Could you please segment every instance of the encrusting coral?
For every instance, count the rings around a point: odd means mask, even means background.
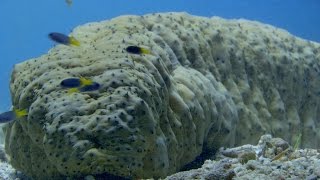
[[[222,146],[231,146],[256,142],[261,135],[268,133],[291,142],[295,140],[292,134],[302,134],[301,146],[306,147],[319,147],[319,107],[320,80],[319,76],[320,48],[319,44],[297,38],[283,30],[256,22],[244,20],[227,20],[216,17],[208,18],[194,16],[184,13],[160,13],[141,16],[122,16],[106,21],[85,24],[74,29],[71,35],[82,44],[78,47],[57,45],[45,55],[17,64],[14,68],[10,84],[13,104],[18,109],[29,109],[28,116],[8,124],[6,128],[6,151],[10,157],[11,164],[17,169],[36,179],[53,179],[61,177],[75,177],[107,173],[119,176],[137,178],[164,177],[177,171],[204,151],[217,149]],[[85,77],[101,85],[97,91],[70,93],[59,85],[64,78]],[[131,54],[126,51],[127,46],[138,46],[149,50],[151,54]]]

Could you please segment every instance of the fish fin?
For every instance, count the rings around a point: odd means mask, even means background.
[[[21,110],[19,109],[15,109],[14,111],[17,118],[20,118],[28,115],[28,113],[26,109]]]
[[[80,42],[72,36],[69,37],[70,44],[76,46],[80,46]]]
[[[69,91],[67,92],[69,95],[80,91],[79,90],[78,88],[71,88],[67,90]]]
[[[150,50],[149,50],[145,48],[141,48],[141,53],[144,54],[151,54]]]
[[[295,142],[293,150],[295,150],[293,151],[297,150],[300,145],[301,141],[302,134],[300,133],[297,137],[296,142]]]
[[[80,77],[80,80],[81,86],[86,86],[94,84],[93,83],[93,81],[89,79],[83,78],[85,77]]]

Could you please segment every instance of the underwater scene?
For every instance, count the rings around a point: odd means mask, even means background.
[[[18,1],[0,0],[0,19],[2,23],[0,31],[0,81],[0,180],[127,180],[148,179],[187,180],[200,179],[212,180],[229,179],[302,179],[315,180],[320,178],[320,0],[272,0],[268,1],[246,0],[241,1],[229,0],[222,1],[212,0],[170,0],[111,1],[45,0]]]

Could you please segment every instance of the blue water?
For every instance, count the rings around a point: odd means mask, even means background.
[[[74,0],[73,4],[70,8],[63,0],[0,0],[0,73],[0,111],[4,111],[11,106],[11,102],[9,92],[9,80],[11,71],[14,64],[18,63],[30,58],[39,56],[47,52],[54,44],[47,38],[47,34],[53,31],[69,33],[72,28],[76,26],[87,22],[108,19],[121,15],[128,14],[136,14],[141,15],[147,13],[173,11],[184,11],[194,15],[209,16],[220,16],[226,18],[243,18],[256,20],[283,28],[295,35],[314,41],[320,42],[320,0],[214,0],[117,0],[113,1],[109,0]]]

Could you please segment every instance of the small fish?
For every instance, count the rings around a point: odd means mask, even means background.
[[[137,54],[151,54],[150,50],[148,50],[148,49],[136,46],[128,46],[126,49],[126,50],[128,53]]]
[[[65,0],[65,2],[69,5],[67,6],[71,6],[73,2],[71,1],[73,0]]]
[[[68,93],[69,94],[77,92],[81,92],[94,91],[99,89],[100,88],[100,84],[89,79],[83,78],[85,77],[81,77],[79,78],[68,78],[61,81],[60,86],[64,88],[69,88]]]
[[[81,77],[79,78],[68,78],[61,81],[60,85],[65,88],[74,88],[78,87],[91,85],[95,83],[92,80]]]
[[[3,112],[5,113],[0,114],[0,123],[5,123],[15,120],[15,119],[23,117],[28,115],[28,114],[27,110],[23,109],[25,110],[14,109],[13,111]]]
[[[92,83],[94,84],[82,86],[77,88],[72,88],[68,89],[68,92],[66,93],[70,94],[78,92],[85,92],[98,90],[100,88],[100,84],[95,82]]]
[[[288,152],[290,148],[288,148],[284,150],[278,154],[274,157],[273,158],[271,161],[271,162],[277,160],[278,160],[282,157]]]
[[[91,83],[93,84],[83,86],[80,88],[79,89],[80,92],[93,91],[98,90],[100,88],[100,84],[96,82]]]
[[[52,40],[58,43],[66,45],[80,46],[80,42],[74,38],[75,37],[65,35],[61,33],[53,32],[49,34],[48,37]]]

